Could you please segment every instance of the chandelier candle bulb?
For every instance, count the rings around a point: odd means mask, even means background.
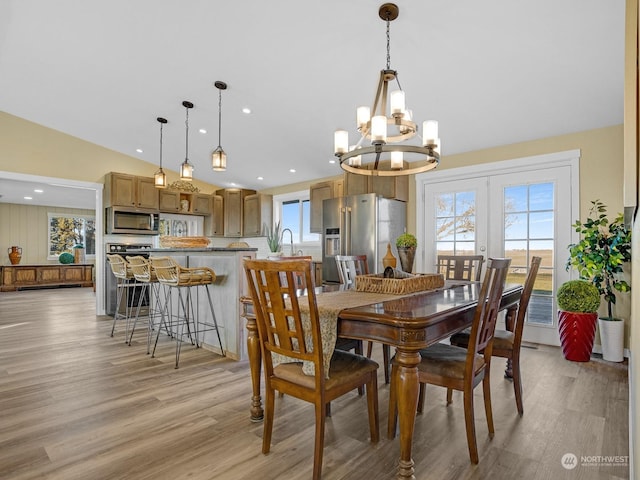
[[[392,151],[391,154],[391,168],[395,170],[404,168],[403,167],[403,152],[399,151]]]
[[[355,167],[360,167],[361,165],[361,155],[357,155],[349,159],[349,165]],[[355,146],[350,146],[349,151],[352,151],[356,149],[358,149],[361,147],[357,147],[354,145]]]
[[[367,125],[371,117],[370,112],[370,108],[365,106],[357,107],[357,124],[358,130],[363,131],[361,130],[366,130]]]
[[[405,110],[405,92],[401,90],[397,90],[390,93],[390,108],[391,112],[390,112],[393,117],[398,115],[402,117]]]
[[[434,120],[427,120],[423,122],[423,145],[434,145],[438,138],[438,122]]]
[[[334,134],[334,152],[337,154],[342,154],[348,152],[348,132],[345,130],[337,130]]]
[[[372,117],[371,122],[371,142],[380,142],[385,143],[387,139],[387,117],[379,115]]]

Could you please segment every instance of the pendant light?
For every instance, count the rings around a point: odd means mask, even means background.
[[[212,152],[212,169],[215,171],[226,171],[226,162],[227,156],[221,146],[221,96],[222,90],[227,90],[227,83],[220,81],[216,81],[214,84],[219,91],[219,100],[218,104],[219,114],[219,120],[218,145],[216,149]]]
[[[188,156],[188,150],[189,118],[189,109],[194,107],[193,103],[187,101],[183,101],[182,104],[186,110],[186,119],[185,123],[186,127],[186,139],[185,143],[186,147],[185,160],[180,166],[180,179],[184,181],[192,181],[193,177],[193,166],[189,163]]]
[[[166,175],[163,170],[162,165],[162,158],[163,136],[163,127],[167,122],[166,118],[158,117],[157,120],[160,124],[160,140],[159,169],[154,175],[154,183],[156,188],[162,189],[167,187],[167,179]]]

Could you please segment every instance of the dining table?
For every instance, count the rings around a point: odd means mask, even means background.
[[[471,325],[477,305],[481,284],[477,282],[459,281],[446,281],[444,287],[369,303],[345,308],[338,311],[336,325],[338,337],[364,341],[375,341],[395,348],[396,376],[393,383],[397,388],[400,455],[396,479],[415,479],[415,464],[412,457],[412,445],[419,390],[418,367],[421,360],[420,350],[445,339]],[[260,392],[261,352],[256,322],[250,297],[242,297],[243,315],[247,321],[247,346],[252,380],[251,421],[261,421],[264,416]],[[503,293],[499,310],[506,310],[505,323],[508,329],[513,323],[522,291],[522,285],[506,284]],[[316,287],[316,299],[321,298],[324,293],[337,287]],[[346,290],[340,295],[349,296],[353,291]]]

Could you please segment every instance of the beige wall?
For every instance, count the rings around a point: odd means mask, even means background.
[[[105,175],[110,172],[120,172],[140,176],[152,177],[157,169],[157,165],[134,158],[28,121],[0,111],[0,171],[3,171],[97,183],[103,183]],[[217,187],[194,179],[194,184],[204,193],[212,193]],[[178,173],[164,168],[170,183],[178,179]]]
[[[75,215],[96,215],[94,210],[73,209],[67,208],[9,204],[0,202],[0,219],[2,219],[2,227],[0,231],[0,264],[9,265],[8,248],[12,246],[18,246],[22,248],[22,258],[19,264],[38,264],[57,263],[57,260],[47,260],[48,246],[48,213],[67,213]],[[94,263],[92,259],[87,259],[87,263]]]

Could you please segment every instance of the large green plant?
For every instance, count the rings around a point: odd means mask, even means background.
[[[583,223],[578,219],[573,226],[583,238],[577,243],[569,245],[570,256],[567,262],[566,268],[574,267],[582,279],[588,280],[596,287],[607,303],[608,319],[613,319],[612,307],[616,302],[615,291],[624,292],[630,292],[630,286],[621,276],[623,269],[623,264],[631,260],[631,233],[624,223],[622,213],[618,214],[612,222],[608,219],[605,206],[599,199],[592,202],[588,219]]]

